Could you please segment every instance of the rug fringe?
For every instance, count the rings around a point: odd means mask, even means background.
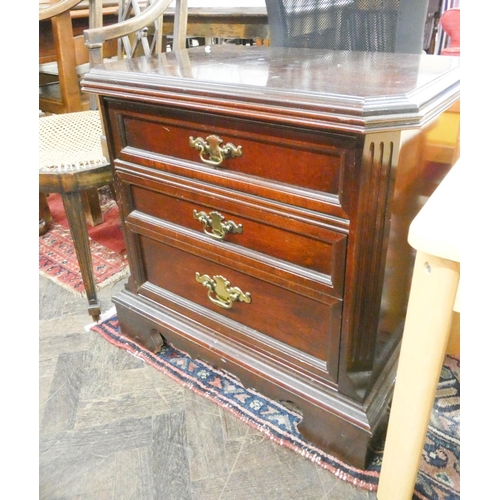
[[[107,320],[115,315],[116,315],[116,307],[112,306],[109,310],[104,313],[101,314],[98,322],[93,322],[83,327],[86,332],[90,332],[92,328],[98,325]]]
[[[100,290],[106,286],[113,284],[130,274],[129,266],[127,264],[127,267],[126,267],[120,271],[114,274],[105,280],[101,282],[96,286],[97,290]]]
[[[39,274],[47,278],[56,284],[74,295],[78,296],[78,297],[82,298],[86,296],[85,292],[80,292],[74,289],[72,285],[69,285],[65,283],[58,280],[57,277],[45,272],[41,269],[39,269]]]
[[[119,271],[100,283],[96,284],[96,292],[102,289],[105,287],[115,283],[128,276],[129,272],[129,267],[127,264],[127,267]],[[74,287],[58,280],[57,277],[53,276],[46,272],[39,268],[39,273],[43,276],[49,279],[66,290],[77,296],[81,298],[86,298],[86,292],[84,291],[80,292],[74,289]]]

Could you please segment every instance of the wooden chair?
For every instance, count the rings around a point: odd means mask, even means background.
[[[87,0],[71,0],[66,3],[59,0],[39,0],[40,9],[50,7],[59,13],[39,22],[39,109],[46,113],[62,113],[89,109],[88,96],[81,92],[79,81],[82,74],[88,70],[89,55],[84,43],[83,30],[89,28],[89,6]],[[118,0],[103,0],[103,25],[116,23],[118,18]],[[103,48],[103,57],[110,57],[117,54],[116,40],[111,40],[104,43]]]
[[[84,110],[85,106],[81,98],[77,70],[75,43],[73,33],[70,9],[77,5],[82,0],[71,0],[65,5],[57,5],[57,13],[50,18],[39,23],[39,61],[40,65],[39,100],[39,109],[45,112],[57,113]]]
[[[460,56],[460,8],[452,8],[445,11],[442,15],[440,21],[441,26],[444,32],[448,35],[449,39],[448,46],[440,50],[440,54],[443,55]]]
[[[85,213],[88,206],[87,195],[97,188],[113,182],[112,170],[107,155],[103,137],[99,110],[95,99],[89,99],[90,110],[71,113],[56,114],[39,118],[39,171],[40,213],[46,223],[50,218],[45,201],[46,193],[60,193],[62,198],[84,284],[89,306],[89,314],[97,321],[101,312],[95,286]],[[161,51],[163,11],[173,0],[149,0],[145,9],[141,13],[137,0],[120,1],[120,21],[113,25],[102,27],[102,0],[89,0],[91,28],[84,32],[86,44],[89,50],[90,68],[103,61],[102,47],[105,40],[116,39],[120,48],[119,57],[132,57],[143,51],[147,55]],[[39,20],[48,19],[75,5],[75,0],[62,0],[39,12]],[[176,43],[182,46],[182,36],[186,30],[179,22],[187,23],[186,0],[179,0],[175,12],[179,13],[175,37]],[[149,44],[144,34],[144,28],[155,24],[154,40]]]

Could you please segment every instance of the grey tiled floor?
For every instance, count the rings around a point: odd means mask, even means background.
[[[205,500],[279,500],[375,499],[376,495],[344,482],[295,453],[272,442],[219,407],[210,403],[124,351],[111,345],[94,332],[86,332],[83,327],[91,321],[86,310],[86,300],[73,295],[44,277],[39,278],[39,362],[40,376],[39,395],[40,441],[39,464],[39,498],[43,500],[65,499],[170,500],[192,499]],[[102,290],[100,296],[104,311],[111,308],[111,296],[123,287],[123,281]]]

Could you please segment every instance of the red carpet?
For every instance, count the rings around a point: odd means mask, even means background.
[[[67,289],[81,296],[85,292],[73,244],[60,195],[51,193],[48,198],[48,202],[53,218],[49,231],[39,238],[39,267],[40,273]],[[100,192],[100,200],[104,218],[104,222],[94,227],[88,226],[96,286],[98,290],[119,280],[128,273],[128,263],[126,256],[124,240],[120,222],[118,207],[107,191],[103,188]]]

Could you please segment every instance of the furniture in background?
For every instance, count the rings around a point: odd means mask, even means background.
[[[64,113],[89,109],[88,96],[82,93],[80,89],[80,76],[88,69],[89,55],[83,39],[83,30],[89,28],[89,8],[88,1],[82,0],[68,0],[63,2],[59,0],[39,0],[39,7],[49,16],[39,22],[39,110],[48,113]],[[104,25],[116,23],[118,19],[118,0],[111,1],[104,1],[102,13]],[[117,54],[116,40],[109,40],[103,46],[103,57],[109,57]],[[45,10],[47,6],[51,8],[52,12]]]
[[[244,6],[231,6],[229,1],[226,6],[218,5],[224,2],[207,2],[206,6],[195,6],[189,7],[189,13],[187,25],[187,38],[204,38],[204,44],[209,45],[225,39],[248,40],[258,45],[267,45],[269,41],[269,29],[267,13],[265,6],[260,7]],[[174,8],[168,8],[164,15],[164,34],[173,33],[175,13]]]
[[[100,316],[100,308],[93,273],[92,263],[85,215],[89,207],[100,207],[91,197],[97,196],[96,188],[113,182],[112,171],[106,150],[96,98],[92,95],[89,101],[91,110],[70,113],[56,114],[39,118],[39,176],[40,210],[41,215],[47,218],[45,222],[50,220],[45,195],[49,193],[61,193],[66,214],[83,280],[89,305],[89,313],[96,321]],[[161,46],[162,22],[162,13],[171,0],[151,0],[141,13],[134,2],[127,2],[131,9],[127,11],[121,11],[120,21],[113,25],[102,27],[102,1],[89,0],[91,29],[84,31],[87,46],[89,50],[90,68],[102,61],[102,46],[106,40],[117,39],[121,58],[131,58],[139,49],[141,53],[152,54]],[[39,19],[46,19],[56,12],[58,16],[62,7],[73,7],[74,2],[62,0],[61,3],[39,11]],[[154,24],[156,29],[151,46],[144,35],[144,28]],[[103,216],[99,213],[93,214],[96,219]],[[179,10],[184,3],[179,1]]]
[[[440,21],[441,27],[448,37],[448,41],[447,46],[441,49],[440,53],[441,55],[460,56],[460,8],[452,8],[443,12]]]
[[[428,54],[434,54],[436,47],[436,40],[439,27],[439,21],[441,14],[441,7],[443,0],[428,0],[427,15],[424,27],[424,31],[423,50]]]
[[[463,165],[458,161],[435,191],[410,225],[408,241],[417,251],[397,373],[395,388],[383,458],[377,498],[381,500],[411,500],[420,463],[431,412],[448,342],[453,311],[459,311],[460,244],[463,231],[460,210],[462,205],[461,184],[466,178]]]
[[[114,171],[131,274],[123,290],[114,297],[121,333],[155,353],[166,342],[233,373],[247,386],[276,399],[295,402],[304,416],[299,429],[306,439],[355,466],[364,468],[369,458],[369,443],[384,426],[393,386],[415,255],[407,241],[408,229],[434,179],[429,179],[424,157],[429,132],[460,95],[460,59],[413,54],[317,50],[259,46],[238,47],[228,44],[171,51],[155,58],[113,62],[93,69],[82,78],[83,90],[99,96]]]
[[[439,10],[437,32],[435,36],[434,50],[432,53],[436,55],[441,54],[441,51],[448,46],[449,41],[449,37],[443,29],[441,25],[441,18],[445,11],[457,8],[460,8],[460,0],[439,0]]]
[[[80,91],[80,78],[88,70],[89,54],[84,42],[83,31],[89,28],[89,2],[85,0],[70,0],[74,6],[61,8],[61,2],[57,0],[39,0],[40,7],[47,7],[50,2],[56,1],[61,14],[39,22],[39,72],[40,76],[39,93],[39,109],[47,113],[59,113],[89,109],[88,96]],[[261,7],[243,7],[223,6],[221,2],[211,2],[209,7],[201,7],[192,2],[195,6],[189,9],[189,23],[187,27],[187,41],[203,39],[205,44],[218,43],[221,39],[250,40],[253,44],[268,44],[269,32],[266,9],[263,0]],[[175,8],[170,7],[165,10],[163,29],[164,37],[162,51],[169,50],[173,43]],[[120,0],[103,0],[103,26],[114,24],[119,21]],[[107,40],[103,46],[103,58],[110,58],[116,55],[118,50],[116,40]],[[147,4],[147,0],[140,0],[137,4],[142,8]]]
[[[422,53],[424,46],[424,29],[427,19],[428,0],[393,0],[386,2],[375,0],[353,0],[349,1],[319,0],[312,2],[308,0],[266,0],[272,46],[311,48],[325,48],[339,50],[418,53]]]
[[[40,82],[39,89],[39,109],[45,112],[60,113],[83,110],[85,106],[81,99],[79,81],[77,71],[76,54],[71,21],[70,9],[82,0],[70,0],[64,3],[59,2],[56,6],[59,13],[53,15],[50,20],[40,24],[39,35],[40,41],[50,39],[56,52],[48,54],[41,50],[45,44],[39,43]],[[43,69],[50,65],[50,70]]]

